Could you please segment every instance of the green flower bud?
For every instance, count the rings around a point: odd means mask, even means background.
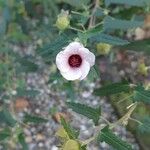
[[[148,69],[145,64],[146,63],[141,63],[138,65],[138,69],[137,67],[138,71],[137,69],[138,73],[140,73],[142,75],[147,76],[148,74]]]
[[[108,44],[104,43],[98,43],[96,46],[97,49],[97,53],[101,55],[107,55],[110,51],[112,46]]]
[[[65,145],[63,149],[64,150],[80,150],[79,143],[77,141],[73,140],[68,140]]]
[[[62,10],[60,14],[59,14],[57,18],[56,25],[59,30],[64,30],[68,28],[70,24],[69,14],[68,11],[66,11]]]

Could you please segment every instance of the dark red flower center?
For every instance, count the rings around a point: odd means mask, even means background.
[[[74,54],[70,56],[68,60],[69,65],[72,67],[80,67],[81,63],[82,63],[82,59],[80,55],[76,54]]]

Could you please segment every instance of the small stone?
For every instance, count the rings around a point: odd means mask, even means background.
[[[39,134],[36,135],[36,140],[39,141],[45,140],[45,136],[39,133]]]
[[[32,142],[32,138],[33,137],[29,136],[25,138],[25,140],[27,143],[31,143]]]
[[[44,145],[41,141],[38,145],[39,147],[43,147]]]
[[[40,112],[40,110],[39,109],[35,109],[35,113],[39,114]]]
[[[16,99],[15,103],[15,107],[17,111],[19,111],[23,110],[29,106],[29,101],[28,103],[27,99],[23,98],[20,98]]]
[[[52,146],[51,150],[57,150],[59,149],[55,146]]]

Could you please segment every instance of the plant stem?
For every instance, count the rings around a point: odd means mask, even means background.
[[[143,123],[136,119],[130,117],[129,119],[136,122],[141,125],[143,124]]]
[[[84,31],[70,26],[69,29],[80,32],[84,33]]]
[[[94,5],[91,16],[89,22],[89,24],[88,29],[92,28],[95,24],[95,18],[94,14],[99,6],[99,0],[95,0]]]

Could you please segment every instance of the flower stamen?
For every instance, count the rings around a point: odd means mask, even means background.
[[[74,54],[70,56],[68,60],[69,65],[72,67],[80,67],[81,63],[82,65],[82,60],[81,56],[77,54]]]

